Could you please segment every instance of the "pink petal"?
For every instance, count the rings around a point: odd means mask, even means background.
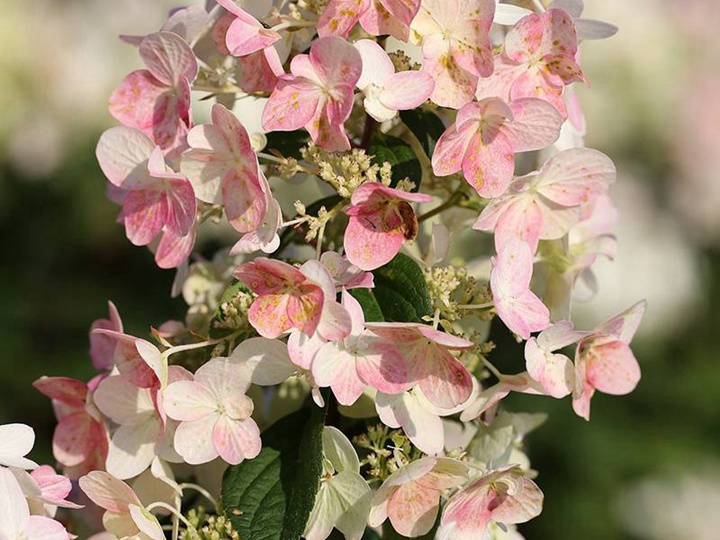
[[[543,350],[539,347],[536,338],[532,338],[526,342],[525,355],[528,374],[534,379],[541,383],[545,392],[552,397],[561,398],[570,394],[574,386],[574,366],[567,356],[560,354],[555,354]]]
[[[267,131],[292,131],[302,128],[309,124],[315,115],[320,103],[321,91],[314,83],[301,79],[281,79],[265,105],[262,117],[263,128]]]
[[[33,383],[34,387],[48,397],[71,407],[80,408],[84,408],[88,390],[86,384],[77,380],[65,377],[42,377]]]
[[[254,421],[250,419],[239,421],[233,420],[224,415],[221,415],[214,427],[212,435],[213,442],[221,458],[225,461],[232,465],[238,464],[245,459],[250,459],[255,457],[260,453],[261,447],[260,431]]]
[[[211,392],[214,397],[216,403],[223,403],[230,397],[240,394],[244,394],[250,386],[251,378],[251,373],[247,367],[243,364],[234,362],[228,358],[216,358],[199,367],[195,374],[195,381],[204,386]]]
[[[546,101],[556,108],[563,118],[567,118],[567,111],[566,106],[562,98],[563,87],[560,81],[556,77],[552,77],[552,81],[548,79],[548,72],[538,65],[537,65],[520,73],[513,83],[510,92],[510,99],[514,101],[523,98],[537,98]]]
[[[175,433],[174,440],[174,445],[176,450],[188,464],[195,465],[209,462],[218,457],[218,452],[213,441],[213,434],[215,426],[219,418],[219,414],[213,413],[195,421],[180,423]]]
[[[313,286],[308,286],[307,290],[302,294],[289,296],[287,303],[286,314],[291,326],[289,327],[297,328],[308,335],[312,335],[317,329],[321,319],[324,305],[324,296],[322,291],[319,287]]]
[[[116,514],[121,514],[128,513],[128,504],[140,505],[140,501],[134,491],[124,482],[103,471],[94,471],[79,479],[80,487],[87,496],[97,505],[104,509]]]
[[[532,261],[533,257],[530,247],[519,239],[507,243],[495,259],[493,268],[491,272],[491,288],[493,295],[493,300],[499,316],[512,332],[516,333],[525,339],[530,337],[531,332],[543,330],[549,326],[549,310],[534,293],[528,288],[532,274]]]
[[[502,127],[510,140],[515,152],[522,152],[538,150],[548,147],[558,139],[563,121],[562,117],[553,106],[542,100],[530,98],[523,98],[510,103],[513,112],[514,120]]]
[[[243,91],[247,93],[264,92],[272,92],[278,81],[278,76],[275,72],[268,59],[268,55],[277,54],[273,47],[238,58],[241,70],[241,75],[238,84]]]
[[[512,240],[521,240],[529,246],[532,252],[536,252],[544,221],[544,216],[540,206],[531,194],[518,195],[512,203],[507,205],[504,212],[500,215],[495,228],[495,245],[498,250]]]
[[[59,521],[42,516],[30,516],[23,527],[22,533],[24,537],[33,540],[69,540],[69,536],[64,526]]]
[[[398,73],[392,76],[384,90],[379,97],[381,103],[390,109],[397,110],[409,110],[420,106],[428,99],[434,89],[434,80],[426,73],[414,71],[407,71]]]
[[[195,220],[196,212],[196,200],[193,188],[189,181],[185,180],[169,180],[165,191],[167,202],[167,214],[165,225],[168,231],[177,236],[183,237],[188,235]]]
[[[233,56],[245,56],[262,50],[271,46],[280,40],[281,36],[273,30],[265,28],[256,20],[247,14],[247,18],[237,18],[231,23],[226,35],[226,45],[228,49]]]
[[[502,195],[510,184],[514,170],[514,150],[511,143],[503,132],[493,128],[483,129],[482,135],[476,135],[471,138],[462,165],[464,177],[481,196],[490,198]]]
[[[428,73],[436,83],[430,99],[440,106],[459,109],[473,99],[478,83],[478,76],[468,72],[459,65],[449,52],[437,57],[430,57],[424,56],[422,71]],[[425,55],[425,45],[422,51]]]
[[[260,295],[279,292],[283,291],[287,285],[294,287],[306,281],[306,277],[296,268],[284,262],[265,258],[258,258],[253,261],[239,266],[232,275],[243,282],[254,292]]]
[[[347,256],[351,263],[364,270],[373,270],[388,263],[400,250],[404,242],[404,235],[399,218],[394,220],[383,220],[378,216],[351,217],[344,235],[344,245]]]
[[[160,81],[147,70],[139,70],[129,73],[112,94],[109,101],[109,110],[111,115],[124,125],[144,131],[151,128],[155,123],[156,116],[163,117],[162,111],[167,109],[167,104],[170,100],[168,93],[169,89],[168,85]]]
[[[194,53],[186,41],[176,33],[170,32],[158,32],[145,37],[140,44],[139,52],[151,73],[160,81],[169,87],[177,84],[183,79],[193,82],[198,72],[198,64]]]
[[[423,393],[432,404],[443,409],[451,409],[467,401],[472,393],[473,384],[471,375],[460,361],[445,350],[435,346],[428,353],[426,376],[420,381],[419,385]]]
[[[184,236],[178,236],[166,230],[163,234],[159,244],[155,253],[155,262],[161,268],[165,269],[176,268],[186,261],[189,257],[195,245],[197,234],[197,227],[192,227],[189,233]]]
[[[123,330],[122,322],[116,307],[112,302],[108,302],[109,315],[110,319],[99,319],[93,322],[90,329],[90,354],[93,364],[96,369],[109,371],[114,365],[115,339],[105,335],[94,333],[93,330],[101,328],[122,332]]]
[[[163,191],[144,189],[130,192],[125,200],[123,207],[124,222],[128,239],[134,244],[140,246],[147,245],[159,234],[167,220],[168,210],[167,200]]]
[[[330,386],[339,403],[348,406],[354,404],[363,392],[366,386],[358,376],[355,363],[355,357],[345,350],[341,349],[334,343],[325,343],[318,351],[312,364],[313,377],[318,386],[323,387]]]
[[[603,333],[612,335],[624,342],[629,344],[636,332],[641,322],[647,307],[647,302],[642,300],[612,318],[598,328],[594,333]]]
[[[389,82],[395,73],[395,68],[387,53],[375,40],[363,39],[353,43],[360,54],[362,61],[362,70],[361,75],[356,84],[359,89],[363,89],[371,84],[382,86]]]
[[[97,443],[107,438],[102,425],[86,412],[82,411],[67,416],[60,421],[56,427],[53,439],[53,454],[59,462],[68,467],[79,465],[89,457]]]
[[[218,400],[208,388],[200,383],[192,381],[180,381],[169,384],[164,393],[164,405],[166,413],[169,417],[179,421],[191,422],[203,418],[217,409],[218,405]]]
[[[419,8],[420,0],[372,0],[368,10],[360,17],[360,23],[364,30],[370,34],[375,36],[386,35],[390,35],[402,41],[407,41],[409,36],[409,26],[412,19]]]
[[[352,28],[358,21],[361,15],[369,8],[371,0],[330,0],[324,9],[318,21],[318,34],[321,38],[327,36],[341,36],[346,38]]]
[[[460,126],[453,124],[445,131],[437,142],[432,158],[433,171],[436,175],[443,176],[447,176],[461,170],[463,161],[471,141],[475,136],[476,126],[472,125],[466,125]]]
[[[417,482],[412,482],[398,487],[390,497],[388,504],[388,515],[394,529],[403,536],[410,537],[417,537],[427,534],[433,527],[439,510],[440,492],[436,490],[424,488]]]
[[[97,144],[96,155],[101,169],[112,185],[125,189],[135,189],[150,186],[157,182],[148,175],[147,162],[154,148],[153,142],[144,134],[138,130],[125,127],[114,127],[103,132]]]
[[[368,385],[387,394],[397,394],[408,390],[412,385],[409,366],[392,344],[380,338],[366,334],[360,337],[363,349],[362,354],[356,355],[356,366],[358,377]]]
[[[604,339],[600,338],[587,344],[581,343],[579,353],[585,357],[586,367],[586,380],[595,388],[604,393],[614,395],[624,395],[633,391],[639,382],[641,375],[639,365],[628,345],[620,340]]]
[[[554,156],[545,163],[540,172],[540,179],[537,185],[538,192],[552,201],[565,206],[577,206],[586,204],[608,190],[609,185],[616,180],[616,170],[612,160],[599,151],[585,148],[577,148],[564,151]]]

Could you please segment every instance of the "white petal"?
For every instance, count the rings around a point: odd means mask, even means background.
[[[32,469],[38,467],[35,463],[23,457],[32,450],[35,439],[35,434],[32,428],[23,424],[16,423],[12,424],[0,425],[0,465],[18,467],[24,469]]]
[[[114,434],[110,445],[106,465],[108,472],[119,479],[127,479],[138,475],[150,466],[155,455],[155,445],[160,435],[160,421],[156,418],[151,418],[146,421],[137,425],[121,426]]]
[[[229,357],[233,361],[246,363],[250,369],[252,383],[262,386],[269,386],[282,383],[295,373],[297,368],[290,359],[287,345],[279,340],[260,337],[248,339],[239,344]]]

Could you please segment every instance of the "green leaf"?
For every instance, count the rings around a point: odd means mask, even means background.
[[[445,127],[442,121],[438,116],[431,112],[420,109],[412,109],[414,110],[401,111],[400,116],[402,120],[418,140],[429,158],[432,157],[436,143],[445,130]]]
[[[296,159],[301,159],[300,149],[305,146],[310,142],[310,137],[307,131],[303,130],[287,132],[274,131],[266,134],[267,140],[266,148],[268,151],[275,150],[285,157],[292,157]]]
[[[244,540],[296,540],[301,537],[312,509],[319,486],[322,469],[322,438],[326,409],[312,405],[279,420],[261,435],[263,447],[258,457],[228,468],[223,478],[221,504],[224,513]]]
[[[400,253],[388,264],[374,271],[375,281],[374,295],[386,322],[422,322],[422,316],[432,316],[433,312],[431,301],[423,272],[415,261],[408,256]]]
[[[371,289],[365,289],[359,288],[357,289],[352,289],[348,291],[361,305],[366,322],[384,322],[385,320],[382,311],[374,294]]]
[[[381,165],[387,161],[392,167],[392,181],[391,186],[395,185],[401,180],[408,178],[414,182],[418,189],[422,178],[422,166],[417,156],[410,146],[401,139],[381,133],[375,133],[368,149],[368,153],[374,156],[372,162]]]

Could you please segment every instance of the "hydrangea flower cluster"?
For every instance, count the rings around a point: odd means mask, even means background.
[[[595,391],[620,396],[634,390],[641,372],[629,345],[646,308],[643,301],[589,331],[575,329],[570,317],[576,283],[594,284],[591,267],[599,256],[614,256],[613,207],[607,191],[617,175],[610,157],[583,146],[582,112],[570,85],[587,81],[578,57],[580,40],[608,37],[616,30],[606,23],[581,19],[582,0],[532,1],[519,5],[489,0],[212,0],[173,12],[157,33],[122,38],[137,48],[143,68],[126,76],[110,98],[110,112],[121,125],[102,133],[96,154],[129,241],[153,250],[158,267],[178,269],[174,290],[190,305],[185,320],[161,323],[145,338],[126,334],[117,308],[110,302],[108,318],[92,323],[90,357],[99,374],[87,383],[63,377],[42,377],[34,386],[51,399],[58,419],[52,450],[64,477],[24,459],[33,441],[28,427],[8,424],[0,436],[0,538],[70,538],[55,517],[55,507],[75,507],[65,499],[73,480],[103,514],[97,538],[299,538],[326,540],[334,530],[349,540],[368,534],[460,540],[521,538],[515,527],[541,514],[543,496],[522,445],[523,437],[542,422],[542,415],[509,412],[502,400],[514,391],[570,399],[575,413],[588,420]],[[523,373],[501,373],[492,360],[499,351],[489,337],[506,332],[525,342]],[[195,253],[196,240],[212,228],[222,228],[236,242],[207,261]],[[249,131],[241,111],[256,108],[263,131]],[[198,122],[201,100],[214,101],[206,123]]]

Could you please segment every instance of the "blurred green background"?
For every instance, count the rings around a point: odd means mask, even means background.
[[[610,154],[621,172],[614,194],[622,211],[618,234],[620,250],[616,262],[598,265],[600,296],[589,304],[576,306],[581,327],[589,328],[644,296],[650,308],[634,347],[643,369],[643,380],[634,394],[621,398],[599,395],[593,400],[592,421],[587,424],[572,413],[570,402],[523,396],[513,397],[509,404],[515,411],[548,411],[549,421],[529,437],[529,453],[547,499],[543,515],[521,529],[529,540],[717,539],[720,531],[720,360],[717,343],[720,326],[720,137],[720,11],[715,0],[587,0],[586,16],[611,21],[622,29],[612,40],[584,44],[583,63],[592,87],[579,90],[588,118],[588,145]],[[94,159],[94,144],[103,129],[113,124],[105,108],[109,94],[126,73],[141,66],[134,50],[114,39],[118,33],[144,34],[157,28],[173,1],[4,0],[0,26],[0,219],[2,298],[0,302],[0,423],[23,422],[34,426],[39,436],[32,457],[51,463],[50,440],[55,421],[48,401],[30,386],[41,374],[88,378],[93,375],[87,353],[87,330],[93,319],[106,316],[106,300],[114,299],[129,332],[143,335],[150,325],[184,317],[185,303],[168,295],[175,272],[157,269],[148,250],[132,247],[115,219],[119,208],[105,199],[105,183]]]

